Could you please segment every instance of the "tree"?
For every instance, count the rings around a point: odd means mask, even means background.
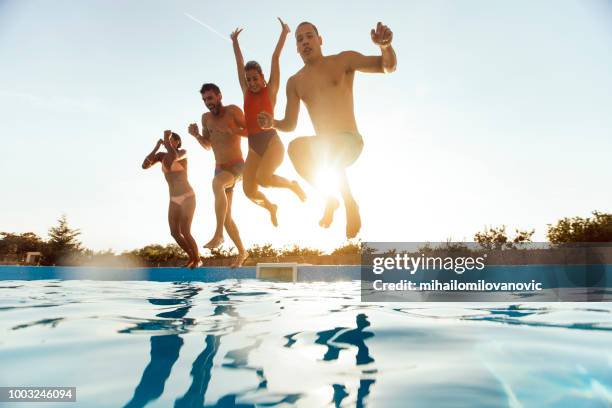
[[[1,239],[0,240],[0,254],[9,255],[15,255],[21,258],[23,256],[28,252],[42,252],[43,248],[45,244],[43,240],[35,234],[31,232],[28,232],[20,234],[4,232],[0,232]]]
[[[572,243],[603,242],[612,242],[612,214],[593,211],[593,217],[584,218],[580,217],[566,218],[557,221],[556,225],[548,225],[548,229],[547,236],[550,242],[555,244]]]
[[[48,235],[49,237],[44,253],[45,263],[56,264],[60,265],[74,263],[78,257],[83,252],[82,243],[76,238],[81,234],[80,230],[70,228],[65,213],[58,220],[58,225],[49,229]]]
[[[530,242],[535,230],[523,231],[516,229],[515,232],[515,236],[511,241],[508,237],[506,231],[506,226],[503,225],[499,227],[486,227],[484,231],[478,232],[474,235],[474,241],[478,243],[483,248],[489,250],[516,249],[521,244]]]

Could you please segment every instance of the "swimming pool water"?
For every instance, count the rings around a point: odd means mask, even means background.
[[[235,279],[209,283],[128,281],[46,280],[0,282],[0,386],[77,386],[77,402],[62,405],[80,407],[409,407],[500,407],[612,407],[612,303],[360,303],[360,282],[314,283],[281,283]],[[11,403],[3,406],[42,406],[38,403]]]

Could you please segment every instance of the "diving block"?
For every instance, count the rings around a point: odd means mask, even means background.
[[[256,266],[256,278],[259,279],[280,281],[287,282],[296,282],[298,274],[298,263],[258,263]]]

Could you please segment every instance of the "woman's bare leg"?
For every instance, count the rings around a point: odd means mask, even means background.
[[[256,204],[269,211],[272,224],[275,226],[279,225],[276,218],[277,206],[269,201],[265,195],[258,189],[257,179],[258,168],[260,167],[262,159],[260,158],[258,154],[251,149],[249,151],[245,164],[245,168],[243,176],[243,189],[246,196]]]
[[[191,227],[196,205],[196,199],[194,195],[185,199],[181,206],[182,210],[180,220],[180,230],[188,246],[190,247],[192,255],[190,265],[191,268],[198,266],[200,261],[198,248],[195,240],[191,234]]]
[[[306,195],[300,186],[297,181],[291,181],[281,176],[274,174],[277,169],[282,163],[284,157],[285,149],[279,137],[276,136],[271,139],[258,167],[256,175],[257,183],[263,187],[270,187],[285,188],[289,189],[295,193],[301,201],[305,201]]]
[[[168,215],[168,220],[171,233],[172,236],[176,242],[187,254],[190,259],[194,258],[193,252],[190,246],[185,239],[181,231],[180,223],[182,210],[180,205],[170,202],[169,206]]]

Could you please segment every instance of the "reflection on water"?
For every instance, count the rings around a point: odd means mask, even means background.
[[[160,397],[164,390],[164,385],[170,374],[172,367],[178,358],[180,349],[183,344],[183,340],[177,335],[163,335],[159,336],[151,336],[150,340],[151,360],[143,372],[140,382],[136,387],[132,398],[124,407],[144,407],[147,403]]]
[[[174,407],[256,407],[252,404],[235,404],[241,397],[255,390],[266,390],[267,381],[262,367],[253,367],[248,364],[248,358],[251,351],[257,349],[263,340],[258,339],[250,346],[228,351],[225,356],[226,362],[221,365],[226,368],[253,370],[259,379],[256,386],[241,393],[224,395],[214,405],[206,404],[206,393],[212,376],[214,359],[219,349],[223,335],[205,335],[204,350],[194,359],[190,373],[192,380],[191,385],[184,394],[175,400]],[[172,367],[178,358],[183,341],[178,334],[170,335],[151,335],[151,359],[144,372],[132,398],[125,406],[131,408],[142,407],[161,396]],[[156,317],[175,320],[166,321],[154,320],[147,322],[140,322],[133,327],[120,330],[119,333],[128,333],[145,330],[163,330],[173,327],[180,331],[188,326],[195,324],[194,319],[184,318],[193,305],[191,300],[201,289],[185,284],[176,284],[170,298],[156,299],[147,299],[151,304],[163,306],[181,305],[173,309],[156,314]],[[218,304],[222,302],[230,302],[230,294],[222,293],[213,296],[209,299],[214,308],[212,316],[226,315],[232,318],[231,333],[239,332],[244,321],[232,304]],[[274,402],[268,402],[264,406],[274,406],[296,402],[299,398],[300,394],[286,394]],[[265,293],[237,293],[231,295],[244,296],[260,295]],[[224,288],[218,288],[216,292],[223,292]]]
[[[356,329],[350,329],[342,327],[337,327],[332,330],[324,331],[317,333],[318,338],[315,342],[319,344],[325,344],[329,348],[323,357],[324,361],[330,361],[337,360],[341,350],[349,348],[345,346],[352,345],[357,347],[356,364],[359,365],[369,364],[375,360],[369,355],[369,350],[364,341],[373,336],[373,333],[364,331],[370,324],[365,314],[359,314],[356,318]]]
[[[33,322],[24,324],[20,324],[13,327],[12,330],[17,330],[26,328],[39,325],[48,325],[51,327],[55,327],[64,319],[62,318],[52,318],[48,319],[42,319],[38,321]]]
[[[0,375],[0,384],[32,385],[33,379],[53,379],[59,385],[77,385],[79,406],[168,407],[297,407],[514,406],[606,407],[612,405],[612,304],[557,304],[367,304],[359,303],[359,283],[299,284],[246,281],[225,281],[214,284],[139,282],[53,282],[56,292],[45,292],[50,282],[27,282],[0,286],[0,358],[6,367]]]
[[[214,357],[219,349],[220,341],[220,336],[207,335],[205,341],[205,348],[193,362],[192,369],[190,373],[192,377],[192,381],[191,385],[184,395],[177,399],[174,406],[177,407],[199,407],[203,405],[205,401],[205,396],[211,377]]]
[[[144,370],[139,383],[136,387],[132,399],[124,406],[129,408],[143,407],[149,402],[158,398],[163,394],[164,385],[170,374],[173,366],[178,359],[180,350],[183,345],[183,339],[177,334],[152,335],[150,339],[150,352],[151,360]],[[173,320],[154,320],[147,322],[139,322],[135,326],[120,330],[119,333],[130,333],[135,331],[156,330],[163,330],[172,327],[180,327],[184,330],[187,326],[195,324],[193,319],[183,319],[191,307],[190,299],[201,290],[197,288],[178,286],[172,295],[176,296],[165,299],[157,299],[153,298],[147,299],[152,305],[167,306],[179,305],[174,309],[156,314],[157,317],[164,319],[175,319]],[[180,324],[174,324],[177,320]]]

